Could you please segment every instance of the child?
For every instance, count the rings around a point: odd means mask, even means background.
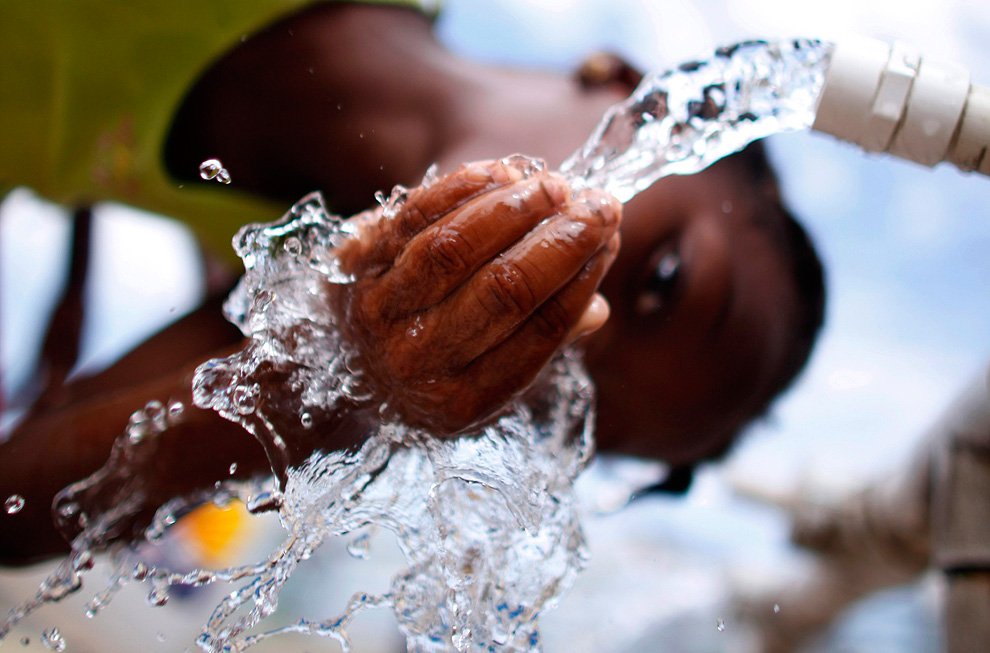
[[[685,474],[695,462],[722,456],[744,425],[761,414],[798,373],[809,353],[823,315],[822,269],[805,235],[782,206],[774,177],[758,145],[690,177],[664,179],[623,206],[597,193],[572,196],[559,178],[546,172],[531,180],[516,179],[497,161],[456,169],[463,161],[518,152],[543,158],[553,167],[586,138],[606,108],[632,92],[630,68],[610,60],[585,68],[577,78],[483,66],[455,58],[434,40],[428,15],[407,8],[324,2],[300,11],[246,39],[209,67],[187,94],[162,145],[164,161],[178,183],[195,183],[199,162],[216,157],[232,172],[233,184],[212,189],[289,203],[318,187],[342,215],[363,210],[375,190],[416,182],[434,161],[446,176],[404,206],[403,233],[376,233],[373,220],[362,242],[378,244],[354,253],[354,264],[376,273],[347,290],[347,306],[358,306],[347,326],[367,358],[383,399],[401,407],[405,418],[446,435],[490,416],[521,391],[562,345],[578,337],[599,392],[597,439],[604,450],[664,459]],[[78,380],[32,410],[0,450],[0,490],[26,497],[17,528],[4,529],[0,549],[6,562],[20,562],[65,548],[47,514],[54,492],[99,468],[131,413],[152,399],[188,400],[190,371],[198,362],[237,345],[241,334],[221,320],[215,299],[95,377]],[[138,479],[146,490],[148,515],[164,500],[226,477],[233,461],[240,476],[267,469],[263,453],[245,432],[211,413],[189,407],[181,424],[164,434],[154,466]],[[214,242],[230,237],[231,216],[218,210],[201,218],[179,215]],[[330,442],[297,442],[298,451],[351,444],[360,437],[360,410],[354,410]],[[413,314],[426,315],[422,358],[403,347],[404,327]],[[388,272],[399,289],[441,287],[397,309]],[[445,233],[430,226],[464,216],[451,248],[438,243]],[[494,249],[484,248],[514,220],[523,230]],[[440,374],[442,390],[412,395],[420,380]],[[514,247],[518,238],[548,242],[549,248]],[[519,210],[498,199],[506,195],[525,198]],[[415,257],[447,265],[402,266]],[[374,352],[390,347],[404,355],[375,358]],[[463,285],[478,301],[456,300]],[[503,304],[510,316],[477,305]],[[514,275],[508,286],[495,270]],[[581,231],[572,241],[564,231]]]

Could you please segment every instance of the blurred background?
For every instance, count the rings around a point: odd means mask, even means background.
[[[542,631],[546,651],[746,651],[751,644],[745,628],[734,622],[725,602],[733,586],[784,583],[807,562],[789,544],[786,514],[740,497],[732,487],[751,484],[774,492],[806,487],[837,494],[904,464],[923,431],[965,383],[990,362],[990,180],[865,154],[818,134],[790,134],[767,140],[788,204],[814,237],[827,268],[829,300],[825,329],[807,371],[764,421],[754,426],[726,463],[703,469],[686,498],[643,497],[616,513],[595,512],[619,501],[627,487],[650,480],[657,470],[649,464],[598,465],[580,485],[589,510],[585,523],[592,555],[590,566],[558,608],[544,615]],[[701,55],[718,45],[746,39],[802,36],[835,40],[854,34],[909,41],[930,58],[957,62],[971,69],[974,81],[990,84],[990,14],[984,0],[832,0],[824,4],[759,0],[445,0],[436,28],[442,40],[462,55],[493,62],[572,71],[592,50],[612,50],[650,71]],[[192,237],[176,223],[117,205],[99,205],[96,212],[94,281],[89,287],[83,358],[100,367],[193,306],[202,295]],[[0,373],[7,394],[27,377],[63,279],[69,235],[65,211],[19,189],[0,204]],[[191,644],[215,601],[204,592],[177,598],[164,608],[149,608],[133,586],[94,621],[83,618],[84,596],[42,611],[9,635],[8,647],[28,636],[27,651],[39,645],[41,630],[59,625],[70,650],[182,650]],[[939,649],[938,579],[927,578],[858,603],[808,650],[907,653]],[[314,571],[291,583],[282,603],[287,614],[326,618],[338,613],[355,589],[383,590],[400,561],[388,537],[376,536],[366,561],[347,556],[342,542],[310,560]],[[355,651],[404,650],[386,614],[360,616],[353,628]],[[32,595],[46,570],[0,571],[0,611]],[[275,520],[254,520],[242,527],[240,556],[261,556],[282,536]],[[288,639],[269,650],[340,650],[335,641]],[[96,572],[86,581],[97,590]]]

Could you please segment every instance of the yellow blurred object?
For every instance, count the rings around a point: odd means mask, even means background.
[[[181,518],[176,526],[181,540],[190,554],[194,557],[197,565],[209,568],[229,565],[242,549],[253,526],[250,522],[250,515],[242,502],[234,501],[224,507],[218,507],[211,503],[204,504]]]

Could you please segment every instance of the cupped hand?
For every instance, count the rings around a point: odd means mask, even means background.
[[[595,292],[618,250],[621,203],[601,191],[588,190],[574,196],[563,178],[543,171],[528,175],[510,160],[471,163],[427,186],[412,190],[404,204],[392,216],[365,215],[358,237],[342,253],[343,264],[359,277],[355,283],[340,287],[338,296],[345,335],[358,350],[360,363],[381,401],[403,422],[442,435],[454,434],[493,415],[531,383],[543,367],[565,343],[599,327],[607,317],[607,303]]]

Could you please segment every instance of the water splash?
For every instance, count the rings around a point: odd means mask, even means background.
[[[347,646],[347,624],[360,610],[391,607],[412,650],[538,650],[538,615],[565,591],[584,564],[586,553],[570,486],[591,455],[592,387],[575,352],[564,352],[544,371],[524,400],[513,403],[497,421],[455,440],[441,440],[393,421],[373,422],[360,449],[298,456],[299,451],[313,451],[313,437],[331,439],[339,407],[367,402],[370,396],[352,350],[340,338],[330,296],[334,285],[353,281],[341,268],[334,252],[354,234],[355,225],[327,213],[317,193],[303,199],[275,224],[246,226],[236,238],[236,246],[247,272],[225,305],[225,314],[249,339],[242,352],[205,363],[198,368],[193,387],[194,402],[242,425],[263,443],[273,465],[274,480],[222,481],[213,492],[176,499],[159,508],[144,539],[158,543],[180,516],[203,502],[243,501],[251,512],[276,511],[288,537],[266,560],[233,569],[178,572],[134,560],[136,552],[119,544],[111,549],[111,581],[86,605],[87,616],[96,616],[128,582],[148,583],[148,605],[165,606],[171,586],[239,583],[216,607],[196,643],[205,651],[236,651],[287,631],[333,638]],[[371,524],[392,531],[409,563],[384,595],[357,594],[338,616],[324,620],[305,620],[263,633],[251,631],[277,608],[279,593],[291,574],[329,538],[344,536]],[[56,502],[61,527],[80,533],[73,543],[74,557],[63,562],[34,597],[10,613],[0,636],[35,608],[78,590],[97,550],[140,509],[144,496],[121,480],[150,462],[158,437],[182,411],[181,404],[153,401],[133,414],[116,447],[110,480],[123,483],[108,513],[91,516],[81,507],[94,486],[93,479],[68,488]],[[528,175],[543,168],[537,162],[519,156],[506,161]],[[387,198],[382,212],[397,211],[407,192],[400,188]],[[367,540],[358,539],[349,547],[353,556],[367,555]]]
[[[105,587],[86,604],[86,616],[96,616],[127,583],[147,583],[149,605],[166,605],[172,587],[225,583],[237,586],[215,607],[196,643],[204,651],[239,651],[288,631],[330,637],[348,649],[347,625],[361,610],[390,607],[412,651],[539,651],[538,615],[560,598],[586,563],[587,552],[575,508],[571,485],[590,457],[593,391],[576,352],[563,351],[524,396],[506,408],[497,421],[455,440],[441,440],[385,418],[369,421],[360,448],[328,452],[341,411],[368,403],[372,396],[355,353],[341,337],[331,299],[335,286],[355,281],[343,268],[337,253],[355,234],[357,222],[329,215],[318,192],[300,201],[277,223],[244,227],[234,241],[247,271],[225,305],[224,313],[249,339],[244,349],[230,357],[208,361],[197,369],[193,402],[245,427],[266,447],[274,478],[219,481],[214,490],[172,500],[159,509],[143,536],[157,544],[182,515],[207,501],[222,506],[241,500],[252,513],[276,511],[287,537],[265,560],[227,569],[178,572],[138,559],[136,551],[118,543],[109,547],[110,572]],[[598,186],[625,201],[663,175],[693,173],[759,137],[809,126],[831,47],[810,40],[746,44],[720,50],[710,59],[647,78],[628,100],[610,109],[590,140],[560,168],[575,189]],[[183,404],[152,401],[132,416],[104,471],[65,490],[56,501],[55,518],[62,531],[76,533],[71,554],[44,582],[34,597],[12,610],[0,627],[0,640],[29,612],[79,590],[92,564],[92,551],[102,550],[141,509],[147,496],[131,480],[153,459],[159,435],[182,419]],[[371,525],[393,532],[408,563],[382,595],[357,592],[339,615],[323,620],[302,619],[280,628],[260,632],[257,627],[275,610],[285,581],[329,538],[344,536]],[[388,197],[378,195],[381,219],[394,217],[408,197],[408,190],[397,186]],[[96,487],[108,494],[110,510],[91,516],[82,506]],[[528,176],[544,171],[543,162],[516,155],[503,160]],[[210,159],[200,169],[205,179],[221,178],[222,163]],[[348,549],[358,558],[367,554],[367,541],[359,538]],[[422,184],[437,182],[433,168]]]
[[[705,60],[686,63],[672,70],[647,76],[628,99],[610,108],[587,142],[559,168],[575,189],[600,188],[624,202],[668,174],[694,174],[716,161],[745,147],[750,142],[773,134],[809,128],[813,122],[832,48],[831,44],[810,40],[790,40],[775,42],[753,41],[719,49]]]
[[[223,650],[236,642],[244,647],[283,632],[302,632],[334,638],[346,646],[346,625],[357,612],[372,607],[391,606],[412,650],[464,650],[501,645],[505,650],[531,650],[538,645],[537,614],[567,587],[585,560],[583,539],[576,519],[570,485],[589,457],[591,387],[574,353],[563,354],[547,369],[526,402],[517,402],[494,424],[452,441],[434,439],[427,433],[393,422],[375,423],[359,450],[315,454],[298,463],[291,458],[291,439],[308,436],[301,429],[329,434],[339,404],[364,402],[370,397],[352,353],[336,334],[327,270],[334,272],[333,282],[350,281],[339,269],[303,259],[308,265],[294,263],[316,249],[312,236],[332,247],[344,243],[350,224],[330,218],[312,195],[275,225],[248,227],[238,237],[248,273],[228,304],[227,314],[253,341],[241,354],[202,365],[195,381],[195,402],[239,423],[256,435],[281,462],[275,464],[280,488],[271,494],[289,536],[262,575],[217,607],[198,643],[206,650]],[[345,535],[371,523],[394,532],[409,564],[384,596],[356,595],[342,615],[323,621],[302,620],[287,627],[252,635],[244,634],[275,607],[280,589],[293,570],[328,538]],[[398,186],[389,197],[379,196],[383,220],[395,214],[407,197],[407,190]],[[265,389],[251,412],[239,410],[236,389],[253,385]],[[540,168],[533,161],[519,157],[509,162],[528,175]],[[263,377],[275,369],[284,380],[275,394]],[[365,555],[361,541],[350,546],[353,555]],[[239,619],[232,616],[248,602],[253,603]],[[279,293],[257,301],[274,287]]]

